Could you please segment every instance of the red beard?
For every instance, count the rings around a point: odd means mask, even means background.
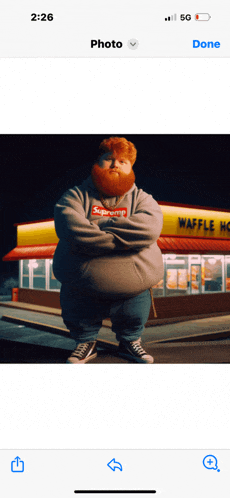
[[[108,197],[120,196],[126,193],[133,185],[135,181],[135,175],[132,169],[129,174],[127,174],[119,170],[118,174],[115,174],[112,169],[105,170],[98,165],[99,164],[94,164],[93,169],[92,167],[91,174],[92,180],[94,185],[100,193]]]

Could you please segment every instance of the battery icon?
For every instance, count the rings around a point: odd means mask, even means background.
[[[211,18],[210,14],[206,13],[200,13],[195,15],[195,20],[200,21],[209,21],[210,17]]]

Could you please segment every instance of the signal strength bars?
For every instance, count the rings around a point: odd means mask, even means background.
[[[174,21],[172,20],[176,21],[177,19],[177,14],[173,14],[175,15],[172,15],[168,17],[165,18],[165,21]]]

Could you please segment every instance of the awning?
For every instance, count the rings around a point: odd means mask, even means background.
[[[218,239],[191,238],[187,237],[163,237],[163,236],[158,239],[158,244],[163,254],[164,253],[189,254],[226,254],[224,255],[230,254],[230,240]]]
[[[1,259],[4,261],[14,261],[28,259],[52,259],[57,246],[57,244],[42,244],[44,245],[28,246],[18,246],[16,247],[5,256]]]
[[[230,254],[230,240],[216,239],[190,238],[186,237],[160,237],[157,243],[163,253],[190,254],[223,254],[227,255]],[[57,244],[42,244],[44,245],[28,246],[17,246],[5,256],[1,259],[4,261],[14,261],[26,259],[52,259],[57,246]]]

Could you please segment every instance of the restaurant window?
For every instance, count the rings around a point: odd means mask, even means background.
[[[60,292],[61,284],[54,276],[52,268],[53,260],[51,259],[42,260],[40,259],[33,259],[31,260],[21,260],[19,265],[20,277],[20,286],[24,288],[36,289],[49,290],[56,290]]]
[[[23,263],[20,265],[21,275],[21,284],[23,288],[29,288],[29,275],[30,273],[29,260],[24,260],[20,263]]]
[[[162,278],[156,285],[152,286],[152,290],[154,298],[155,297],[162,297],[163,295],[164,283],[164,279]]]
[[[33,275],[33,288],[36,289],[41,289],[45,290],[46,288],[46,269],[45,260],[39,259],[32,259],[34,260],[30,260],[30,265],[32,269]]]
[[[206,255],[202,257],[202,292],[205,293],[220,292],[224,291],[223,282],[224,284],[224,256],[218,255]]]
[[[225,265],[226,271],[225,269],[226,281],[226,292],[230,292],[230,256],[225,256]]]
[[[51,258],[49,261],[48,259],[49,269],[49,289],[52,290],[60,290],[61,286],[61,284],[55,277],[53,273],[53,261]]]
[[[185,295],[189,293],[189,283],[188,260],[188,256],[184,255],[169,254],[164,256],[165,264],[165,296],[176,296]]]

